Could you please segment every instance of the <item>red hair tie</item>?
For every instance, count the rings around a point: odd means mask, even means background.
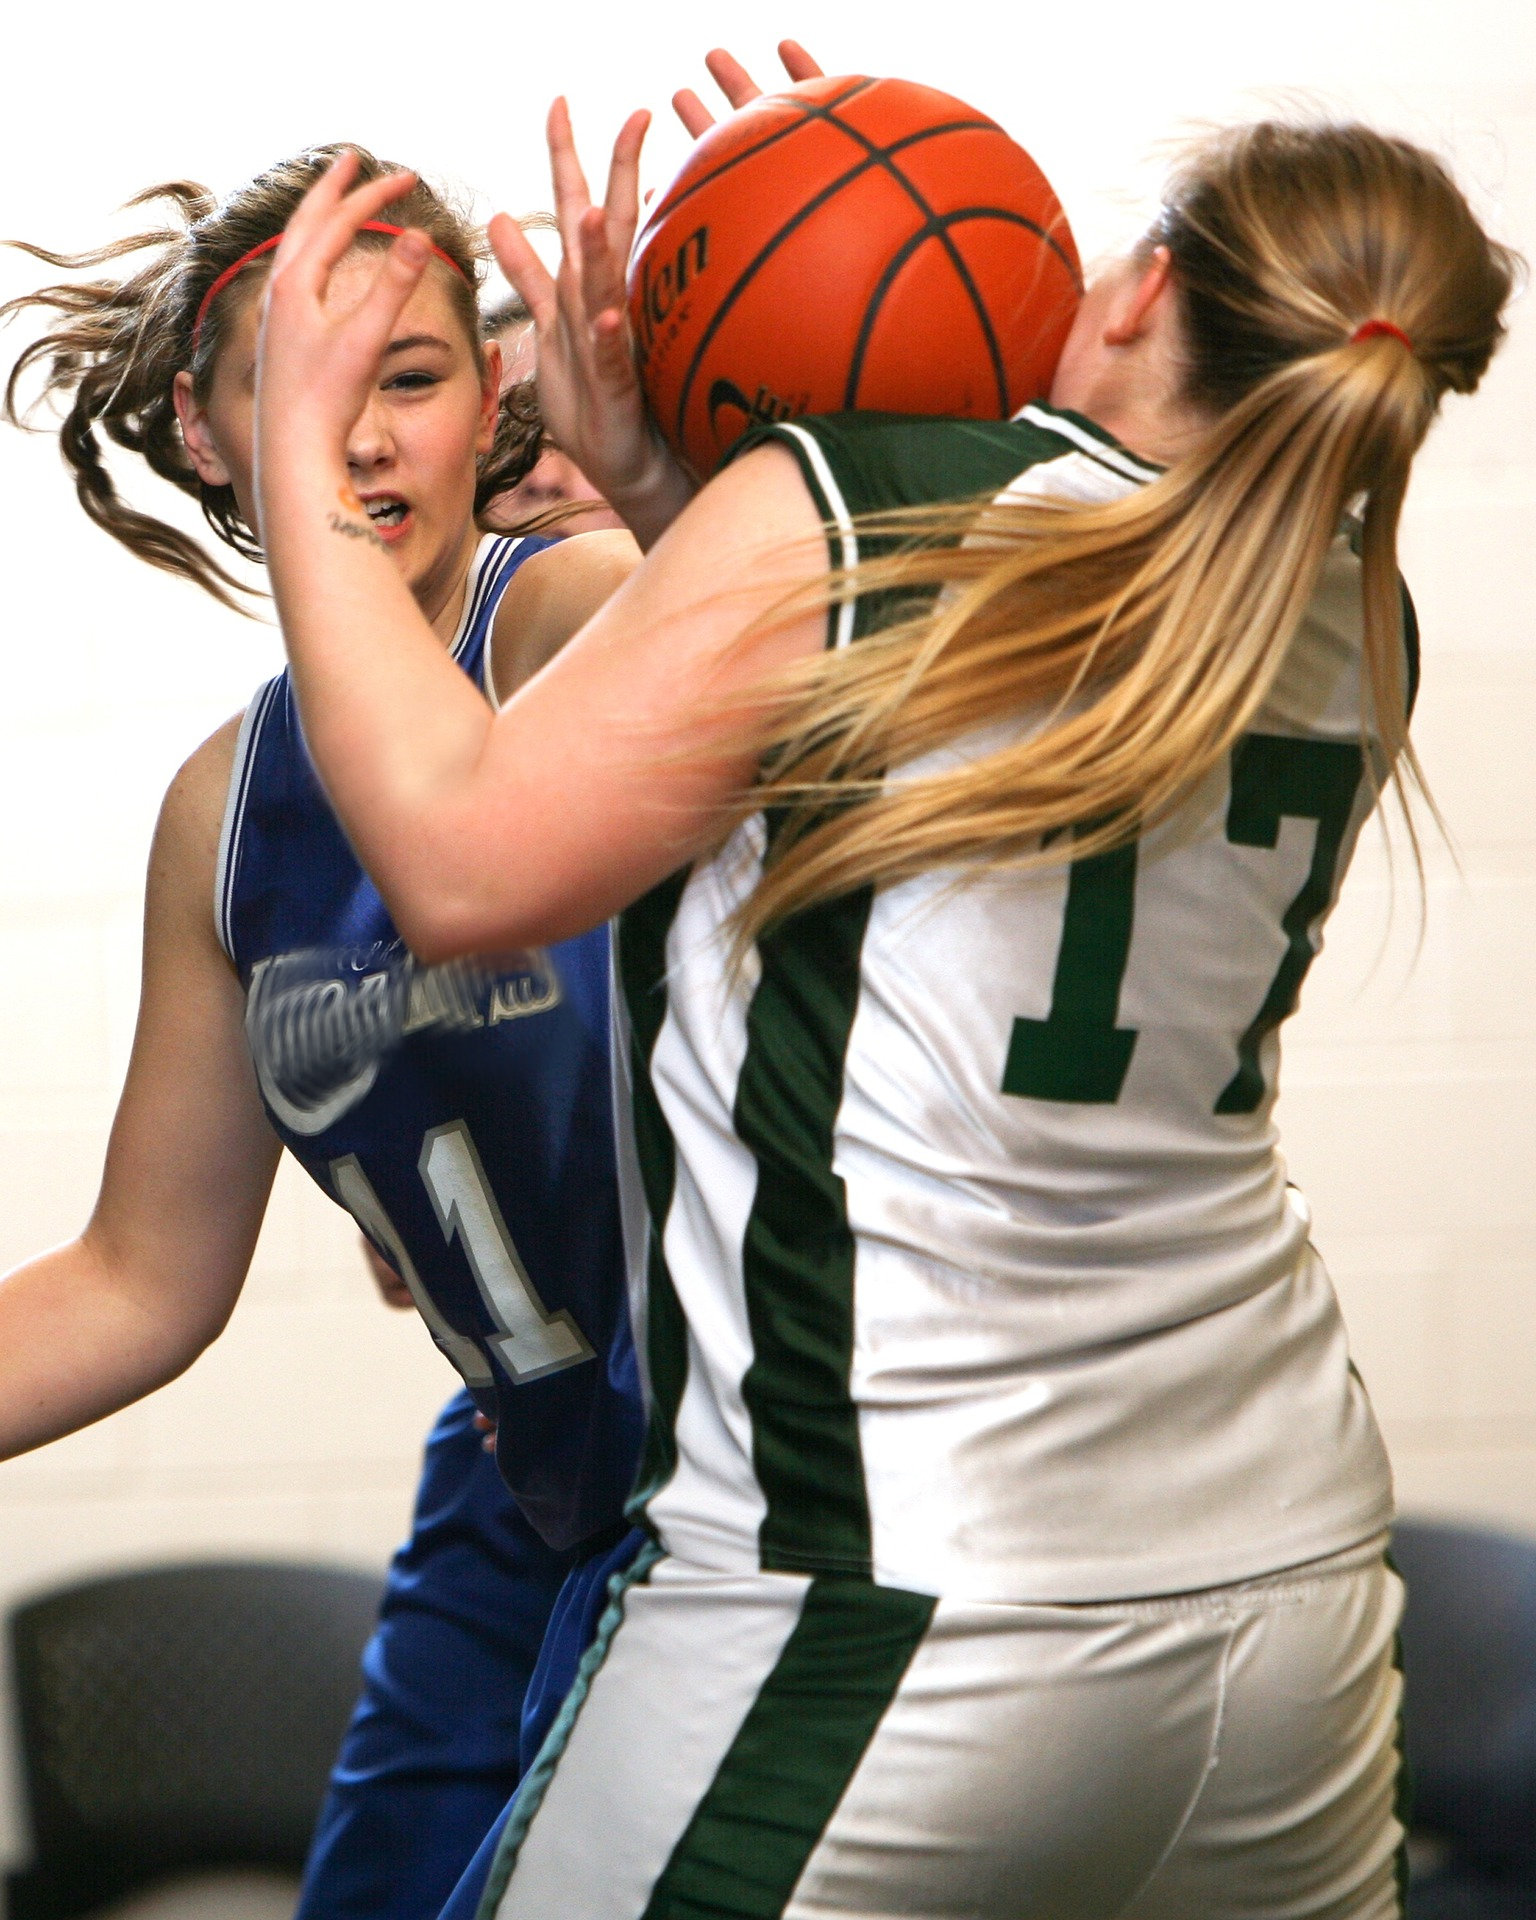
[[[195,355],[203,326],[210,306],[219,293],[253,261],[276,248],[284,236],[279,232],[254,246],[218,275],[203,296],[196,314],[192,334],[192,350]],[[359,231],[371,231],[397,236],[407,230],[393,223],[371,220],[360,223]],[[445,251],[433,244],[431,251],[471,285],[463,268]]]
[[[1415,350],[1411,339],[1404,331],[1390,321],[1380,318],[1372,318],[1361,324],[1350,337],[1350,344],[1354,344],[1380,336],[1388,336],[1395,339],[1412,354]]]

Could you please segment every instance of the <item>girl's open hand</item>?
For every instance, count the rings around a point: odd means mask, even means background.
[[[639,160],[650,116],[639,110],[624,123],[614,145],[604,201],[595,205],[578,157],[566,101],[558,98],[550,110],[547,132],[562,260],[552,276],[516,221],[498,214],[487,231],[503,271],[527,305],[536,331],[539,405],[550,437],[626,520],[644,548],[652,544],[696,490],[696,484],[661,439],[648,417],[634,362],[627,310],[626,270],[640,215]],[[761,91],[740,63],[721,49],[709,53],[705,64],[734,108],[744,105]],[[695,138],[715,122],[696,94],[686,88],[674,96],[674,108]],[[792,81],[820,75],[821,68],[796,42],[785,40],[778,50]]]
[[[361,411],[396,322],[432,255],[427,236],[409,229],[397,237],[368,276],[349,286],[346,300],[332,299],[333,270],[351,249],[361,226],[411,189],[416,175],[402,170],[352,189],[358,161],[351,152],[342,154],[302,199],[285,232],[264,291],[257,373],[257,474],[279,451],[302,441],[304,457],[331,454],[344,461],[347,434]]]
[[[528,305],[536,330],[539,406],[551,438],[624,517],[644,545],[652,544],[695,488],[649,423],[635,369],[627,317],[626,267],[639,216],[638,167],[650,115],[639,110],[624,123],[615,142],[604,201],[595,205],[577,154],[566,102],[558,98],[550,110],[547,132],[562,258],[552,277],[516,222],[503,213],[490,222],[489,237],[505,275]]]
[[[733,109],[738,110],[761,95],[762,90],[739,61],[723,49],[715,49],[706,56],[705,66]],[[715,124],[715,117],[693,89],[681,89],[671,99],[674,111],[692,137],[698,139]],[[822,77],[823,69],[797,41],[786,39],[779,43],[777,51],[791,83]]]

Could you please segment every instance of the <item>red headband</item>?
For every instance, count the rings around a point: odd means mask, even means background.
[[[1389,321],[1379,318],[1373,318],[1361,324],[1350,337],[1350,345],[1379,336],[1388,336],[1395,339],[1412,354],[1415,350],[1411,339],[1404,331]]]
[[[202,298],[194,322],[192,334],[192,349],[195,354],[204,322],[213,300],[249,263],[278,247],[283,237],[281,233],[272,236],[253,247],[218,275]],[[371,220],[360,224],[359,230],[398,235],[407,230],[393,223]],[[433,245],[431,251],[468,282],[463,267],[441,248]]]

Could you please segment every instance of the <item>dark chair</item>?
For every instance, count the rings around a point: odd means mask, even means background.
[[[1429,1842],[1439,1857],[1431,1869],[1415,1875],[1408,1904],[1409,1920],[1532,1920],[1536,1915],[1536,1543],[1480,1529],[1403,1522],[1394,1533],[1393,1557],[1407,1584],[1407,1603],[1402,1635],[1405,1682],[1404,1724],[1415,1836]]]
[[[34,1863],[9,1879],[10,1920],[73,1920],[169,1875],[228,1867],[299,1871],[342,1732],[359,1690],[359,1656],[377,1615],[382,1583],[374,1576],[303,1564],[213,1563],[145,1570],[83,1583],[24,1604],[9,1621],[25,1785],[31,1819]]]

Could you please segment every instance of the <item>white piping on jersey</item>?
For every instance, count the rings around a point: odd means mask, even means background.
[[[780,431],[792,434],[805,450],[806,458],[831,509],[838,531],[841,565],[845,572],[857,567],[859,556],[858,539],[847,504],[820,445],[810,433],[794,423],[786,421],[779,423]],[[852,638],[856,602],[846,598],[839,607],[834,627],[833,647],[841,650]]]
[[[482,605],[489,594],[496,593],[498,607],[512,557],[525,542],[527,536],[518,536],[499,547],[489,550],[484,575],[484,589],[478,596]],[[481,689],[493,710],[501,705],[494,684],[493,632],[487,632],[483,646],[479,674]]]
[[[1160,469],[1099,438],[1066,417],[1029,403],[1012,417],[1064,439],[1106,469],[1139,485],[1158,478]],[[859,543],[852,516],[822,447],[812,434],[791,420],[779,423],[779,430],[793,435],[802,448],[830,509],[838,531],[841,567],[850,572],[859,562]],[[834,627],[833,647],[841,650],[852,638],[856,604],[850,598],[839,606]]]
[[[230,912],[230,895],[238,854],[256,742],[284,677],[280,674],[267,682],[252,698],[242,718],[235,749],[221,827],[215,875],[213,908],[216,935],[227,956],[235,963]]]
[[[994,497],[993,504],[1038,500],[1068,501],[1089,506],[1099,505],[1131,495],[1145,482],[1128,478],[1123,472],[1073,449],[1038,462],[1025,469]],[[992,536],[967,534],[966,545],[983,544]]]
[[[483,605],[492,569],[488,563],[495,551],[495,536],[490,536],[480,542],[472,559],[459,620],[449,648],[450,657],[457,661],[467,643]]]
[[[484,540],[471,563],[471,573],[459,622],[449,649],[450,657],[458,660],[468,641],[501,572],[503,563],[526,542],[527,536],[492,535]]]
[[[1160,477],[1158,468],[1099,438],[1063,415],[1043,409],[1034,403],[1028,403],[1013,418],[1067,440],[1102,464],[1135,481],[1144,483]]]

